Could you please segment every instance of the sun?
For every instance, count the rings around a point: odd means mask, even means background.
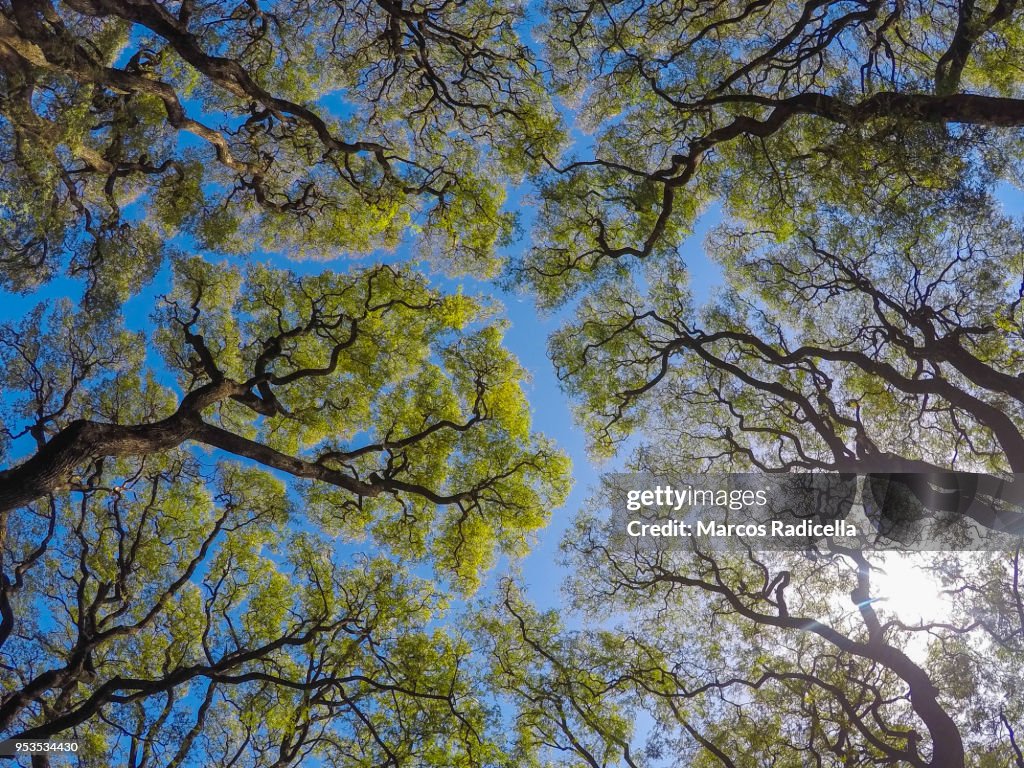
[[[943,593],[941,584],[931,568],[931,553],[883,552],[872,558],[871,593],[876,611],[891,615],[908,625],[940,621],[949,617],[952,607],[949,596]]]

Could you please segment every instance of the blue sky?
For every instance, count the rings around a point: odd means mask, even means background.
[[[560,606],[559,592],[556,588],[565,574],[556,566],[559,543],[573,516],[596,486],[601,473],[620,467],[624,456],[597,465],[586,453],[586,435],[574,422],[571,411],[572,403],[560,387],[551,362],[547,356],[547,338],[565,319],[571,308],[546,316],[539,315],[530,296],[497,292],[504,303],[511,326],[506,341],[508,347],[531,373],[532,381],[528,392],[536,428],[553,437],[572,459],[574,488],[565,505],[552,513],[551,523],[540,535],[538,544],[522,564],[522,572],[530,596],[541,609]],[[719,211],[712,209],[699,220],[694,233],[680,248],[690,269],[695,299],[698,304],[710,297],[721,280],[720,266],[706,258],[703,241],[708,231],[720,221]],[[528,233],[514,248],[525,249],[530,246]],[[466,286],[486,290],[488,285]]]

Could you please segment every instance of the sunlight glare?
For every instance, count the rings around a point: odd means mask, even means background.
[[[928,569],[930,562],[929,553],[884,552],[871,560],[875,567],[871,575],[871,592],[876,610],[893,615],[908,625],[932,621],[940,621],[948,617],[951,606],[948,596],[942,594],[942,586],[934,573]]]

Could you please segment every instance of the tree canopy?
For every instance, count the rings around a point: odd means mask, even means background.
[[[1019,373],[1024,279],[1020,222],[1004,211],[1001,200],[1020,179],[1022,103],[1012,63],[1019,37],[1015,3],[930,5],[867,3],[709,3],[696,10],[645,0],[619,3],[550,3],[545,29],[549,55],[595,140],[587,158],[552,164],[541,178],[538,237],[513,270],[550,307],[574,300],[574,316],[552,340],[551,353],[599,453],[608,453],[637,429],[696,467],[818,470],[884,466],[895,472],[941,469],[1005,472],[1024,468]],[[705,258],[722,270],[722,284],[710,301],[692,299],[691,276]],[[701,256],[684,244],[702,215],[717,221]]]
[[[612,448],[634,429],[645,428],[652,445],[641,460],[649,464],[676,460],[697,470],[712,467],[774,471],[929,471],[955,469],[988,472],[1020,472],[1024,465],[1024,441],[1021,430],[1024,387],[1018,375],[1022,349],[1021,291],[1024,287],[1021,228],[988,200],[958,200],[955,216],[911,194],[888,197],[868,215],[822,215],[816,225],[782,238],[779,229],[723,226],[709,240],[709,250],[724,267],[724,288],[702,309],[694,305],[681,264],[668,280],[652,282],[646,292],[627,280],[582,300],[576,319],[557,334],[551,346],[562,376],[583,401],[582,412],[598,447]]]
[[[1015,178],[1020,132],[1024,111],[1014,67],[1020,44],[1016,3],[948,3],[814,2],[808,3],[708,2],[695,9],[656,0],[600,2],[548,2],[544,36],[559,91],[573,102],[581,123],[594,137],[588,156],[552,165],[542,189],[543,208],[537,243],[518,270],[552,304],[641,259],[673,253],[697,216],[713,199],[722,202],[728,215],[752,223],[776,222],[795,228],[812,217],[818,205],[855,203],[858,187],[870,192],[876,185],[933,189],[960,177],[966,160],[979,153],[987,170]]]
[[[600,456],[631,448],[626,467],[664,475],[718,471],[979,472],[1005,478],[1023,468],[1020,362],[1024,276],[1021,223],[1003,205],[1021,179],[1020,17],[1016,3],[711,2],[692,5],[644,0],[597,3],[547,2],[544,37],[561,95],[571,101],[589,140],[574,158],[551,159],[539,182],[536,238],[510,273],[550,308],[567,308],[568,319],[551,341],[551,355]],[[493,609],[502,617],[487,624],[494,682],[517,704],[517,738],[559,762],[592,767],[808,765],[1023,766],[1019,678],[1024,627],[1019,550],[975,555],[951,552],[912,560],[906,573],[933,573],[919,600],[944,591],[944,602],[918,623],[890,609],[885,578],[901,561],[836,545],[795,553],[635,550],[615,545],[603,524],[608,499],[598,497],[564,538],[573,616],[536,611],[511,584]],[[705,217],[714,223],[701,254],[686,241]],[[691,281],[707,278],[710,262],[723,276],[709,296]]]
[[[548,350],[596,460],[616,456],[630,469],[663,472],[976,472],[1007,483],[1024,470],[1024,224],[1006,209],[1022,178],[1021,16],[1015,0],[986,2],[554,0],[535,5],[479,0],[241,0],[0,0],[0,289],[22,316],[0,318],[0,737],[79,740],[78,766],[590,767],[878,766],[1024,768],[1022,550],[897,559],[832,543],[798,552],[626,549],[608,544],[600,498],[579,513],[562,546],[570,573],[563,611],[540,612],[512,579],[475,597],[495,563],[517,561],[568,494],[569,459],[532,425],[526,371],[504,345],[502,307],[455,286],[466,275],[528,292],[541,309],[563,312]],[[932,574],[922,589],[944,595],[929,616],[912,621],[889,601],[899,572]],[[1021,524],[994,508],[974,513],[991,528]],[[524,247],[510,196],[532,211]],[[721,270],[721,284],[704,291],[710,264]],[[335,261],[321,272],[286,259]],[[689,238],[710,219],[703,252]]]
[[[83,278],[96,302],[121,300],[153,275],[165,255],[166,238],[180,232],[203,250],[249,253],[255,248],[323,258],[393,247],[410,228],[423,232],[420,250],[450,268],[486,273],[494,270],[493,247],[510,236],[515,217],[500,209],[505,193],[490,167],[514,176],[534,167],[533,156],[558,144],[557,120],[540,83],[537,63],[514,31],[523,9],[508,3],[285,2],[224,4],[98,1],[42,2],[18,0],[0,5],[0,125],[2,130],[3,286],[22,291],[65,271]]]
[[[0,588],[0,730],[12,736],[81,738],[87,764],[104,764],[116,754],[132,765],[291,765],[313,755],[329,764],[477,764],[487,759],[492,714],[467,677],[467,642],[437,626],[452,596],[472,591],[497,554],[519,555],[565,493],[565,458],[531,428],[518,365],[501,346],[502,326],[480,302],[431,290],[423,278],[387,266],[304,277],[258,265],[242,270],[190,257],[175,262],[174,289],[161,300],[150,337],[58,302],[0,330],[5,386],[5,433],[16,447],[29,438],[35,445],[26,458],[11,452],[0,475],[4,568]]]
[[[876,580],[900,562],[834,546],[811,557],[782,553],[651,552],[615,550],[596,519],[584,517],[567,546],[576,569],[570,590],[572,602],[594,624],[571,630],[558,611],[538,612],[510,585],[501,600],[503,618],[488,625],[495,683],[516,702],[518,740],[568,766],[690,766],[730,768],[776,765],[957,767],[1021,765],[1020,681],[1022,650],[1021,553],[988,553],[972,558],[960,553],[914,560],[911,569],[934,569],[936,589],[949,588],[952,597],[942,616],[911,621],[888,608]]]
[[[335,765],[496,763],[491,704],[473,686],[467,642],[447,623],[451,601],[471,594],[498,556],[518,556],[566,493],[568,461],[548,440],[531,430],[523,370],[503,346],[499,307],[434,287],[411,267],[380,265],[302,275],[278,268],[281,257],[335,259],[387,252],[414,234],[417,254],[451,273],[493,274],[517,223],[500,180],[521,177],[562,139],[534,54],[517,33],[525,11],[514,3],[282,3],[32,2],[0,2],[0,284],[35,309],[0,326],[3,404],[0,479],[0,730],[6,736],[80,738],[82,764],[284,766],[315,760]],[[125,302],[142,293],[155,304],[147,319]]]

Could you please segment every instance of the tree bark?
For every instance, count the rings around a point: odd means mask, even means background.
[[[168,450],[185,442],[202,426],[201,413],[208,406],[232,394],[243,394],[244,386],[228,380],[203,385],[187,395],[173,415],[151,424],[122,425],[78,419],[70,423],[31,457],[16,467],[0,471],[0,513],[28,504],[44,495],[66,489],[75,471],[89,461],[102,457],[142,455]]]

